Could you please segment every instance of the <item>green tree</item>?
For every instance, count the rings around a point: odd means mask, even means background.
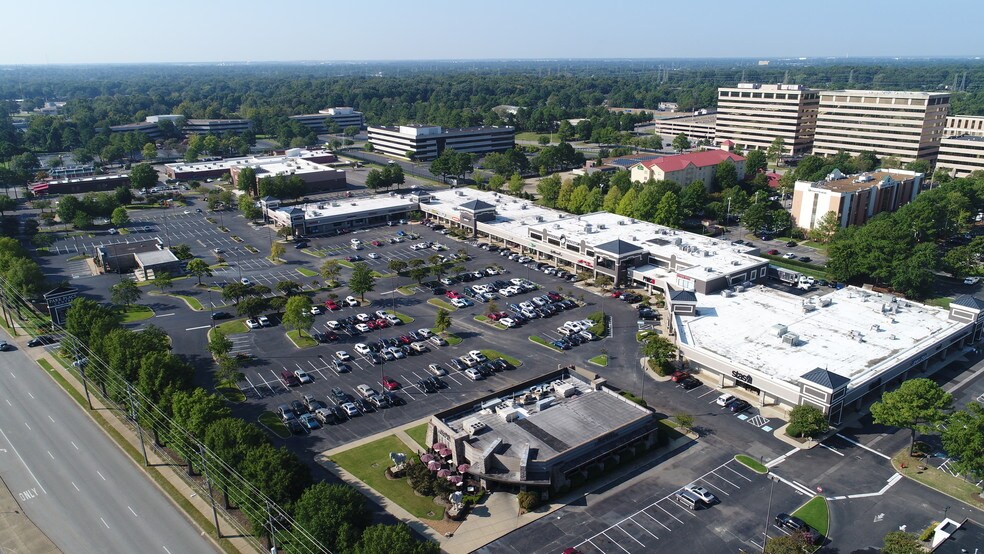
[[[93,225],[93,218],[89,215],[85,213],[80,211],[74,217],[71,222],[74,227],[79,230],[83,230],[91,228]]]
[[[360,299],[364,301],[364,297],[365,293],[373,291],[375,287],[376,280],[369,265],[363,262],[356,262],[353,268],[352,276],[349,281],[349,288],[352,293],[360,295]]]
[[[198,453],[191,439],[203,439],[210,423],[232,416],[231,412],[221,397],[217,395],[208,393],[199,387],[191,391],[178,390],[171,396],[171,413],[170,444],[184,457],[188,464],[188,471],[192,471],[192,460],[198,460]]]
[[[279,292],[285,296],[291,296],[297,294],[302,288],[301,284],[291,280],[283,280],[276,283],[276,288]]]
[[[333,283],[337,284],[337,279],[340,274],[342,267],[338,259],[327,259],[321,266],[319,269],[319,273],[326,283]]]
[[[635,217],[637,212],[637,198],[638,194],[635,188],[630,188],[622,197],[618,204],[616,213],[628,217]]]
[[[258,195],[258,185],[256,173],[254,168],[247,166],[240,169],[236,180],[237,182],[237,188],[248,196],[257,197]]]
[[[259,219],[262,215],[262,211],[256,204],[252,197],[247,194],[245,194],[238,199],[238,207],[241,214],[248,220],[254,220]]]
[[[498,192],[502,189],[506,182],[506,179],[502,175],[496,174],[490,178],[486,188],[491,191]]]
[[[902,531],[893,531],[886,534],[883,540],[883,548],[880,550],[881,554],[922,554],[926,552],[916,535]]]
[[[592,206],[591,191],[586,184],[581,184],[573,189],[573,190],[568,201],[568,210],[576,214],[582,214],[592,211]]]
[[[642,348],[643,355],[649,358],[649,366],[655,369],[660,369],[664,371],[668,368],[671,361],[675,358],[677,349],[674,343],[662,336],[658,335],[653,335],[646,340]]]
[[[522,177],[519,173],[514,173],[509,179],[507,187],[511,194],[518,194],[523,191],[525,186],[525,182]]]
[[[738,186],[738,179],[736,167],[731,160],[726,160],[716,166],[715,173],[715,185],[718,190],[724,190]]]
[[[910,454],[914,445],[916,432],[931,432],[935,425],[945,420],[952,401],[952,396],[930,379],[918,378],[904,381],[897,390],[883,393],[881,401],[871,404],[870,411],[876,423],[910,429]]]
[[[395,185],[399,186],[405,184],[405,176],[403,168],[400,164],[389,164],[384,171],[384,176],[387,187]]]
[[[698,180],[688,185],[681,193],[680,200],[680,207],[681,211],[685,217],[695,217],[703,212],[708,199],[707,191],[702,181]]]
[[[407,266],[407,262],[403,260],[399,259],[392,259],[388,262],[387,266],[389,270],[399,274],[406,270]]]
[[[537,191],[540,196],[540,200],[543,205],[547,207],[556,207],[561,187],[561,180],[559,176],[554,175],[540,179],[537,185]]]
[[[413,267],[409,270],[408,274],[410,278],[415,280],[419,285],[425,277],[429,274],[429,268],[422,266]]]
[[[287,301],[285,310],[282,319],[282,323],[287,329],[297,331],[299,335],[303,332],[309,331],[314,322],[314,316],[310,313],[311,303],[311,299],[303,295],[291,296]]]
[[[450,312],[443,308],[439,308],[436,314],[434,328],[440,333],[445,333],[450,327],[452,323],[452,318]]]
[[[131,221],[128,214],[126,208],[121,206],[114,209],[111,216],[111,220],[112,224],[116,227],[123,227]]]
[[[562,210],[571,211],[569,207],[571,203],[570,201],[574,190],[574,185],[572,179],[565,179],[562,183],[559,189],[555,207]]]
[[[121,306],[126,310],[141,297],[142,292],[138,286],[131,279],[123,279],[111,287],[111,299],[113,303]]]
[[[789,424],[786,431],[788,435],[796,437],[814,437],[826,432],[829,426],[826,418],[821,410],[811,405],[798,405],[791,410],[789,418]]]
[[[192,258],[193,256],[189,246],[186,244],[178,244],[171,248],[172,253],[180,260],[187,260]]]
[[[357,544],[366,526],[372,518],[364,496],[351,486],[318,482],[306,489],[294,506],[295,521],[310,534],[319,547],[313,550],[324,548],[333,551],[351,551]]]
[[[0,216],[5,216],[6,211],[11,211],[15,209],[17,205],[15,200],[5,195],[0,195]]]
[[[682,224],[682,220],[678,197],[675,193],[669,192],[664,194],[657,207],[652,222],[669,227],[680,227]]]
[[[811,544],[809,539],[805,533],[792,533],[788,535],[781,535],[768,538],[764,550],[765,554],[808,554],[816,548]]]
[[[8,262],[9,264],[4,275],[10,288],[21,295],[28,297],[32,297],[40,293],[45,285],[45,280],[44,275],[40,267],[34,260],[27,258],[14,258]]]
[[[278,241],[271,243],[271,249],[269,258],[274,261],[279,259],[285,254],[286,250],[284,244]]]
[[[229,384],[233,385],[243,378],[239,371],[240,363],[238,357],[226,354],[221,356],[216,357],[216,362],[217,368],[214,375],[214,382],[218,385]]]
[[[158,155],[157,149],[154,143],[149,142],[144,145],[141,153],[141,157],[145,160],[152,161],[156,159]]]
[[[944,448],[950,458],[950,467],[963,474],[973,476],[978,479],[984,478],[984,408],[978,403],[970,403],[965,410],[957,411],[950,415],[942,429],[941,437]]]
[[[602,210],[611,213],[617,213],[617,209],[622,196],[622,192],[617,186],[611,186],[605,196],[602,205]]]
[[[772,160],[774,165],[778,167],[779,161],[785,152],[785,140],[781,137],[776,137],[769,146],[766,151],[766,156],[768,160]]]
[[[133,166],[130,172],[130,182],[132,186],[138,189],[150,189],[157,185],[158,181],[158,174],[149,163],[141,163]]]
[[[154,280],[154,284],[160,291],[162,293],[167,289],[172,288],[174,284],[171,275],[167,272],[160,272],[162,273],[157,273]]]
[[[249,296],[241,299],[236,305],[238,314],[244,316],[251,318],[255,318],[269,308],[269,303],[267,299],[255,296]]]
[[[835,211],[829,211],[818,220],[813,228],[807,233],[810,240],[826,244],[832,239],[834,235],[840,228],[840,224],[838,216]]]
[[[139,366],[137,372],[137,389],[146,397],[156,404],[169,400],[177,390],[188,388],[195,370],[180,358],[166,351],[158,350],[145,354],[139,358]]]
[[[198,278],[198,285],[202,285],[202,277],[212,277],[212,271],[208,264],[205,261],[198,258],[194,258],[187,263],[186,268],[188,273]]]
[[[276,503],[282,506],[293,504],[311,484],[310,470],[291,452],[285,448],[276,448],[268,444],[263,444],[258,447],[248,451],[241,465],[241,473],[245,479]]]
[[[691,143],[689,139],[685,133],[680,133],[673,139],[672,143],[672,147],[678,152],[683,152],[691,148]]]
[[[375,190],[387,187],[388,183],[382,171],[377,169],[372,169],[367,175],[365,181],[366,187],[371,190]]]
[[[207,348],[216,358],[220,358],[229,354],[233,346],[232,342],[220,329],[212,329],[207,347]]]
[[[745,174],[747,179],[767,170],[767,160],[766,153],[761,150],[750,150],[746,156],[745,167]]]
[[[355,554],[390,554],[398,552],[402,554],[439,554],[440,550],[439,544],[433,541],[419,542],[413,537],[409,528],[406,524],[402,522],[396,525],[382,524],[373,525],[365,529],[360,541],[355,550]]]

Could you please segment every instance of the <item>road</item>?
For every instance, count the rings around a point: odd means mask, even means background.
[[[0,353],[0,469],[0,473],[25,512],[58,547],[67,553],[127,552],[194,553],[215,552],[214,547],[98,427],[40,368],[23,353],[15,350]]]

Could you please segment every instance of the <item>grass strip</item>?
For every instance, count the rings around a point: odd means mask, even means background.
[[[750,456],[742,454],[739,454],[734,457],[735,460],[756,472],[760,474],[765,474],[769,471],[767,467]]]
[[[432,298],[427,301],[427,303],[432,305],[446,310],[450,312],[453,312],[457,310],[457,308],[449,303],[437,298]]]
[[[240,389],[236,385],[225,383],[227,384],[221,384],[216,387],[216,391],[226,399],[228,402],[239,403],[245,402],[246,398]]]
[[[545,339],[537,335],[532,335],[528,337],[530,341],[553,350],[559,352],[562,350],[558,348]]]
[[[795,511],[792,515],[800,518],[808,525],[819,533],[826,538],[829,528],[829,514],[826,499],[822,496],[816,496]]]
[[[394,311],[392,312],[402,323],[407,324],[412,323],[415,319],[408,315],[398,312]]]
[[[490,360],[503,359],[507,362],[513,366],[517,368],[521,366],[523,362],[516,358],[491,349],[482,349],[481,352],[483,354]]]
[[[282,439],[286,439],[290,437],[290,434],[280,417],[272,411],[265,411],[259,415],[258,420],[259,423],[273,434]]]
[[[122,323],[131,323],[148,319],[154,316],[154,312],[149,306],[135,305],[131,305],[122,311],[123,318],[122,319]]]
[[[417,291],[416,287],[412,286],[401,286],[396,289],[401,293],[406,296],[411,296]]]
[[[984,500],[980,496],[980,487],[959,477],[955,477],[944,471],[925,463],[923,459],[909,456],[906,448],[892,458],[892,464],[895,469],[906,477],[979,509],[984,509]]]
[[[428,423],[423,423],[423,424],[404,430],[411,438],[425,449],[426,449],[430,446],[425,443]]]
[[[199,311],[203,311],[204,307],[199,300],[193,297],[185,295],[171,294],[173,295],[167,295],[181,300],[185,302],[191,310]]]
[[[234,334],[245,333],[249,330],[245,324],[245,320],[239,319],[220,324],[214,328],[227,336]]]
[[[302,268],[296,268],[298,272],[302,275],[306,277],[315,277],[319,275],[319,273],[315,271],[306,268],[300,267]]]
[[[608,367],[608,357],[605,353],[597,356],[593,357],[588,360],[591,363],[604,367]]]
[[[286,333],[288,339],[298,348],[308,348],[316,346],[318,343],[311,337],[301,334],[299,330],[293,330]]]
[[[380,439],[334,455],[331,459],[337,464],[383,496],[405,509],[417,518],[432,520],[442,520],[444,511],[443,507],[436,505],[431,497],[418,497],[407,483],[406,479],[388,480],[385,475],[385,471],[391,463],[389,456],[390,452],[401,452],[409,454],[408,447],[393,434]]]

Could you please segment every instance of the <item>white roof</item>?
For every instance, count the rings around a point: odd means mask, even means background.
[[[168,249],[161,250],[155,250],[146,252],[136,253],[134,255],[138,263],[142,267],[150,267],[162,264],[175,262],[179,259]]]
[[[937,343],[941,338],[960,330],[965,324],[949,320],[947,310],[900,299],[893,303],[890,296],[850,287],[835,291],[814,300],[761,286],[757,286],[743,292],[730,294],[698,295],[698,316],[676,316],[680,342],[700,349],[724,359],[731,364],[751,368],[781,380],[795,382],[796,378],[818,367],[850,379],[852,388],[894,366],[901,360]],[[799,335],[797,346],[786,344],[776,333],[776,325],[786,326],[786,332]],[[804,302],[813,304],[813,309],[804,312]],[[828,306],[821,306],[821,299],[830,301]]]
[[[304,210],[306,220],[312,220],[329,216],[334,218],[348,214],[364,214],[371,211],[393,208],[400,208],[411,209],[416,207],[416,200],[410,198],[410,195],[401,195],[393,196],[384,195],[378,196],[355,198],[349,198],[310,203],[282,208],[278,208],[279,211],[287,211],[297,208]]]
[[[323,170],[327,167],[307,160],[304,158],[315,156],[321,156],[331,154],[331,152],[324,150],[317,150],[311,151],[299,149],[294,149],[283,155],[258,157],[254,156],[234,158],[213,161],[167,164],[165,166],[179,172],[224,169],[230,169],[234,167],[261,167],[265,168],[288,162],[300,162],[317,165]]]

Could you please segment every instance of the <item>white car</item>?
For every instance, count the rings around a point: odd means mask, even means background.
[[[368,314],[364,313],[360,313],[356,315],[356,319],[360,322],[364,323],[369,321],[370,320],[370,316]]]
[[[430,330],[426,328],[422,328],[417,331],[419,336],[421,336],[425,338],[430,338],[433,334]]]
[[[342,361],[347,361],[351,360],[351,357],[346,351],[342,350],[340,351],[336,351],[334,355],[337,360]]]
[[[402,324],[402,320],[401,320],[396,316],[392,314],[386,314],[385,319],[392,325],[397,325]]]
[[[448,345],[447,341],[441,337],[437,336],[432,336],[434,337],[430,337],[429,341],[436,346],[440,347]]]
[[[257,321],[253,319],[247,319],[245,323],[248,328],[251,329],[259,329],[262,325]]]
[[[321,306],[317,305],[313,305],[310,309],[310,313],[313,315],[318,315],[322,314],[324,310]]]
[[[304,384],[313,382],[312,377],[303,370],[299,369],[294,371],[295,376],[297,377],[300,383]]]
[[[384,310],[380,310],[375,312],[375,315],[379,318],[386,318],[388,314],[388,312]]]
[[[190,215],[192,212],[189,210],[184,210],[183,213],[185,215]]]
[[[401,348],[395,347],[391,347],[387,350],[393,355],[394,359],[402,359],[406,357],[406,352]]]
[[[415,342],[410,345],[410,348],[417,353],[426,353],[429,349],[425,343],[421,342]]]
[[[719,396],[715,401],[718,406],[724,407],[736,400],[736,397],[730,394],[726,393]]]
[[[796,255],[795,254],[790,252],[790,253],[783,254],[782,257],[785,259],[792,259],[796,258]]]
[[[359,409],[352,403],[348,402],[341,405],[341,409],[345,412],[347,416],[352,417],[360,414]]]
[[[462,298],[451,299],[451,303],[454,307],[459,308],[463,308],[468,306],[468,302],[466,299]]]
[[[716,496],[706,489],[694,483],[691,483],[685,487],[686,490],[694,494],[707,504],[712,504],[717,502],[718,500]]]
[[[368,355],[372,350],[364,343],[359,343],[354,346],[355,351],[362,355]]]
[[[516,321],[512,318],[506,317],[507,318],[502,318],[498,320],[499,321],[497,322],[510,328],[516,327],[517,325]]]
[[[578,332],[584,329],[579,321],[568,321],[563,324],[563,327],[568,329],[574,332]]]
[[[364,333],[369,333],[371,330],[367,324],[363,323],[359,323],[355,325],[355,327],[359,332]]]
[[[964,280],[964,284],[967,285],[975,285],[979,283],[981,279],[980,277],[974,276],[972,277],[968,277]]]
[[[260,325],[264,327],[268,327],[272,325],[268,317],[266,316],[260,316],[257,318]]]
[[[412,244],[410,248],[415,251],[420,250],[427,248],[427,246],[421,243],[417,243],[419,244]]]
[[[377,253],[373,252],[366,255],[371,259],[379,259],[380,257],[381,256]]]
[[[464,373],[467,377],[474,381],[482,380],[484,377],[479,371],[473,368],[469,368],[464,371]]]
[[[339,322],[335,320],[331,320],[326,322],[326,326],[331,330],[336,331],[342,328]]]
[[[489,360],[481,351],[477,350],[471,350],[468,354],[471,358],[477,362],[484,362]]]
[[[252,284],[250,280],[248,278],[244,277],[240,279],[241,284],[246,285],[244,286],[249,286]]]
[[[357,392],[364,398],[368,398],[371,396],[378,394],[371,386],[365,384],[361,384],[356,387]]]
[[[345,302],[348,306],[353,307],[359,306],[359,301],[353,296],[348,296],[345,298]]]
[[[111,228],[107,230],[108,234],[113,235],[117,234],[117,229],[113,228]]]
[[[443,376],[447,374],[447,371],[438,364],[429,364],[426,369],[432,374],[436,376]]]

